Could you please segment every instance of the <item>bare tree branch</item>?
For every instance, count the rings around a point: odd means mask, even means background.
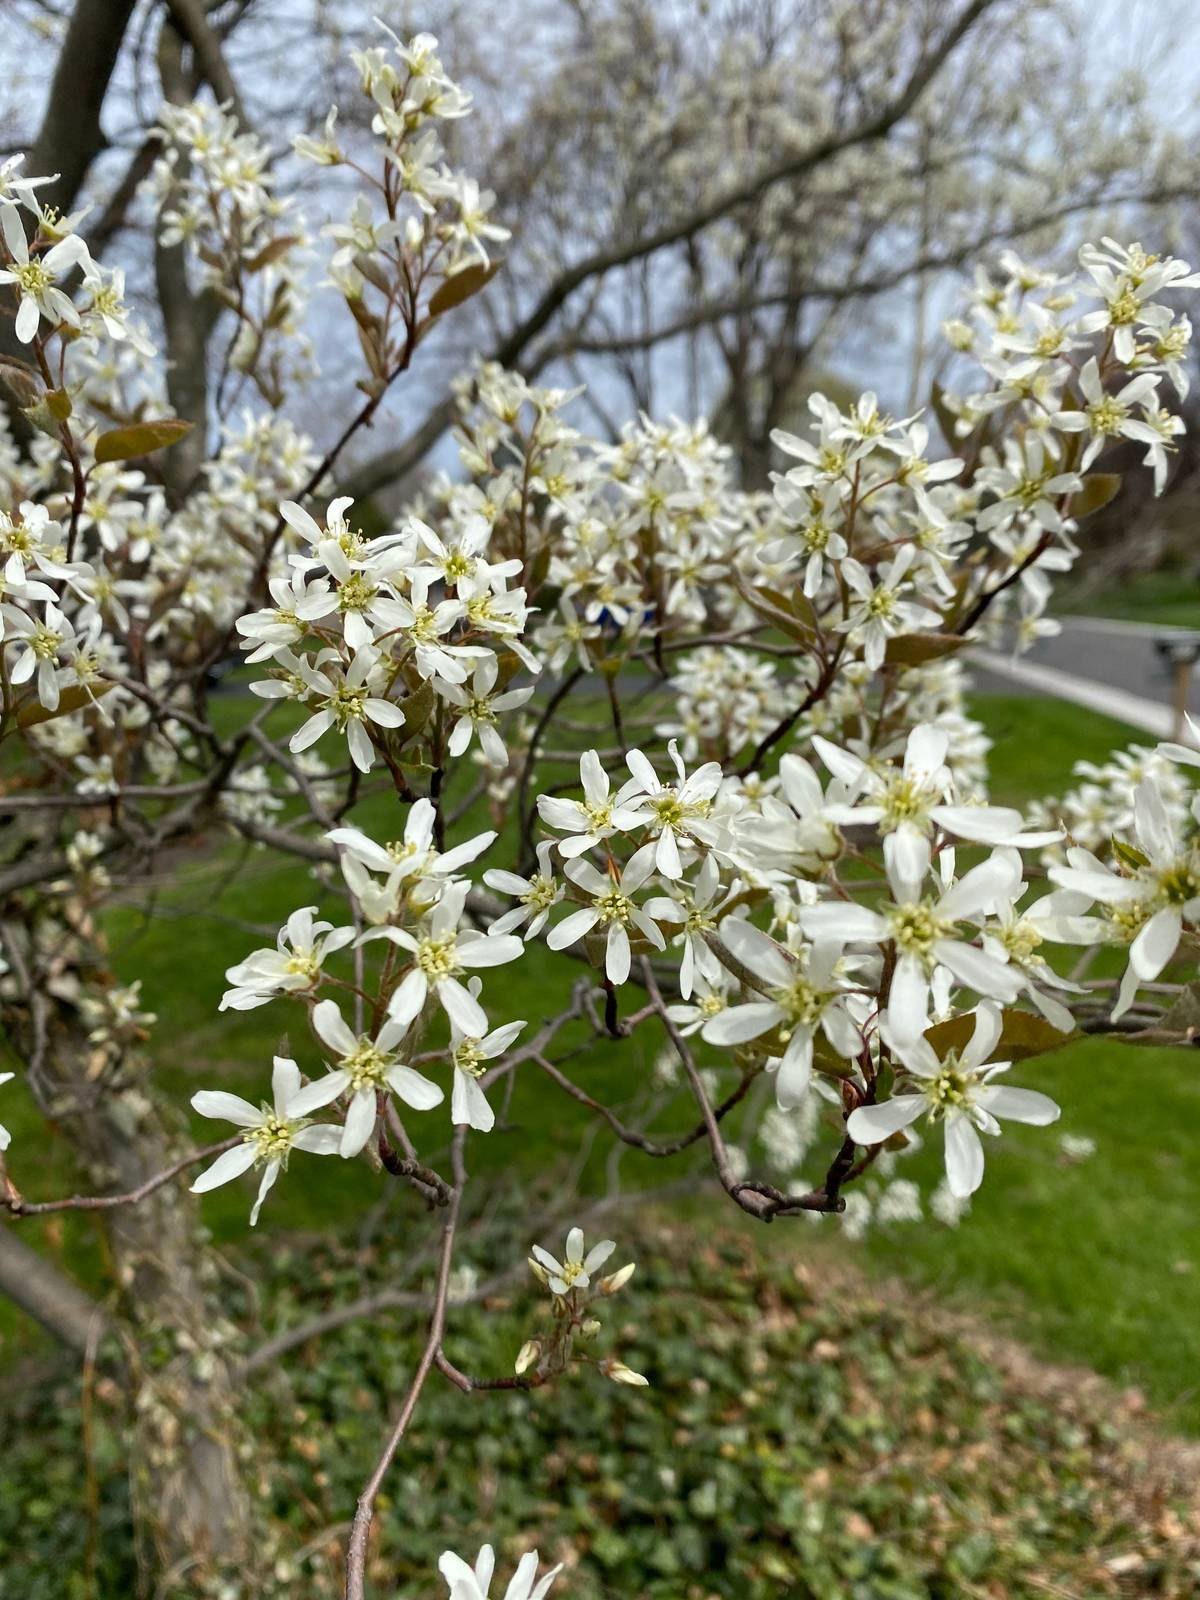
[[[16,1238],[10,1229],[0,1229],[0,1289],[64,1345],[82,1356],[94,1339],[97,1326],[107,1327],[106,1314],[90,1297],[46,1258]]]

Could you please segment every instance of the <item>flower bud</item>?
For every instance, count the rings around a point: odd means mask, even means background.
[[[584,1337],[591,1338],[595,1337],[601,1329],[601,1324],[599,1320],[595,1318],[589,1318],[581,1324],[581,1332]]]
[[[540,1358],[542,1349],[540,1341],[536,1340],[527,1340],[522,1346],[516,1358],[515,1364],[515,1371],[517,1375],[522,1375]]]
[[[530,1256],[527,1260],[531,1272],[537,1281],[543,1286],[548,1286],[548,1275],[546,1271],[536,1259]]]
[[[601,1372],[613,1382],[631,1386],[644,1387],[649,1385],[649,1380],[643,1375],[633,1370],[618,1360],[610,1358],[601,1363]]]
[[[612,1295],[619,1291],[630,1279],[636,1268],[636,1263],[630,1262],[616,1272],[602,1279],[598,1285],[601,1295]]]

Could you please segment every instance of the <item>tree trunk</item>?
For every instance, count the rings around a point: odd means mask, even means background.
[[[256,1509],[246,1480],[254,1444],[237,1420],[232,1327],[222,1318],[218,1294],[219,1270],[183,1178],[166,1184],[138,1203],[100,1211],[114,1277],[108,1312],[122,1347],[132,1420],[129,1454],[139,1563],[153,1581],[154,1593],[210,1595],[216,1574],[237,1574],[240,1595],[254,1592],[250,1565],[257,1538]],[[182,1152],[156,1102],[146,1063],[136,1044],[122,1040],[120,1027],[97,1036],[96,1011],[85,1004],[112,988],[98,937],[84,913],[73,918],[73,936],[39,967],[28,960],[33,945],[23,938],[29,984],[22,1002],[7,1002],[5,1022],[30,1066],[30,1086],[62,1136],[71,1144],[81,1178],[91,1193],[121,1193],[140,1186]]]

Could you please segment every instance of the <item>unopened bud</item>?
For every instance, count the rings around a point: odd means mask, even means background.
[[[619,1291],[631,1278],[636,1268],[636,1263],[631,1262],[624,1266],[616,1272],[602,1279],[599,1285],[600,1293],[604,1295],[612,1295]]]
[[[599,1320],[594,1318],[589,1318],[582,1323],[580,1330],[584,1337],[591,1338],[595,1337],[600,1331],[602,1326]]]
[[[516,1358],[515,1365],[515,1371],[517,1375],[522,1375],[540,1358],[542,1346],[538,1340],[527,1340],[522,1346]]]
[[[649,1380],[643,1375],[633,1370],[620,1361],[611,1358],[601,1363],[601,1369],[605,1376],[614,1382],[631,1386],[644,1387],[649,1385]]]
[[[548,1286],[548,1274],[538,1261],[532,1257],[527,1258],[529,1267],[533,1275],[538,1282],[544,1286]]]

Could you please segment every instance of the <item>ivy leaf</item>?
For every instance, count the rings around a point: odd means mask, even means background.
[[[108,431],[98,438],[95,448],[96,463],[104,463],[135,458],[172,445],[191,431],[193,424],[176,417],[138,423]]]

